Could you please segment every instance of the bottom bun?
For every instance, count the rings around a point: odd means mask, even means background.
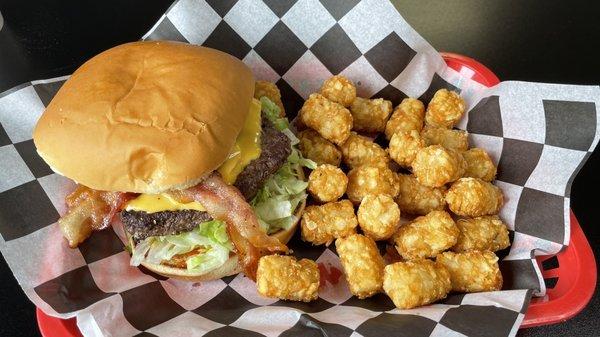
[[[228,260],[224,264],[217,268],[204,273],[192,272],[186,269],[169,266],[161,264],[153,264],[142,262],[141,264],[149,270],[157,274],[170,278],[193,282],[208,281],[222,278],[228,276],[240,273],[242,270],[238,262],[238,255],[232,254]]]
[[[153,272],[162,276],[187,281],[196,282],[214,280],[240,273],[242,269],[238,262],[238,255],[232,254],[228,260],[224,264],[217,268],[204,273],[187,271],[187,269],[174,267],[162,264],[154,264],[142,262],[141,265]],[[299,206],[295,213],[297,220],[287,229],[281,230],[271,235],[276,238],[281,242],[285,244],[289,242],[298,226],[302,214],[306,205],[306,198]],[[297,170],[302,180],[306,180],[301,166]],[[125,231],[133,251],[134,246],[134,242],[127,232]]]

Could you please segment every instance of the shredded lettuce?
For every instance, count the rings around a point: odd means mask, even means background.
[[[186,260],[187,270],[195,272],[207,272],[220,266],[227,261],[230,252],[233,248],[226,231],[226,227],[224,222],[219,220],[212,220],[200,224],[194,230],[187,232],[175,235],[149,237],[138,243],[133,251],[131,261],[131,265],[136,266],[140,264],[144,261],[155,264],[170,260],[175,255],[188,253],[199,247],[205,248],[201,253],[191,256]]]
[[[277,130],[282,131],[289,128],[289,122],[286,117],[283,117],[280,115],[281,111],[279,107],[273,102],[269,99],[264,96],[260,98],[261,106],[261,110],[265,116],[268,118]]]
[[[294,214],[297,208],[307,198],[306,189],[308,184],[300,177],[298,171],[303,167],[314,169],[317,165],[312,161],[302,157],[301,152],[295,147],[300,141],[289,128],[289,123],[286,117],[280,117],[280,110],[278,106],[266,97],[260,98],[263,113],[273,124],[276,128],[287,136],[291,142],[291,153],[286,162],[274,175],[269,178],[255,196],[250,202],[256,213],[260,224],[269,235],[281,229],[287,229],[298,220]]]
[[[186,260],[187,270],[202,272],[206,272],[217,268],[224,264],[228,260],[229,256],[229,250],[220,248],[218,249],[211,247],[209,250],[201,254],[194,255]]]
[[[303,157],[299,150],[294,147],[292,147],[292,152],[288,158],[288,162],[302,166],[310,169],[313,170],[317,167],[317,164],[313,161],[309,159]]]
[[[269,235],[281,229],[288,229],[296,220],[294,213],[299,205],[306,197],[306,191],[307,183],[301,179],[293,168],[299,166],[288,161],[271,177],[267,181],[250,202],[255,211],[261,225]]]
[[[292,147],[293,146],[297,145],[300,141],[292,131],[288,128],[281,131],[290,139],[291,143]]]

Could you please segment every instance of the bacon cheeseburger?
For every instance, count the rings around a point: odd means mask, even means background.
[[[114,219],[122,222],[132,254],[131,265],[140,265],[165,276],[189,280],[216,279],[243,271],[254,279],[258,260],[263,253],[287,251],[286,244],[293,233],[305,204],[306,194],[302,166],[314,166],[313,162],[303,159],[294,145],[298,142],[276,104],[265,97],[253,98],[255,84],[251,71],[238,59],[217,50],[173,42],[136,42],[115,47],[96,56],[80,67],[60,89],[41,117],[34,132],[34,142],[41,157],[57,172],[77,182],[79,186],[67,199],[68,212],[58,222],[71,247],[76,247],[94,231],[108,227]]]

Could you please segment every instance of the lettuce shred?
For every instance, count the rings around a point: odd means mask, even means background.
[[[308,184],[303,180],[298,172],[303,167],[314,169],[317,165],[312,161],[303,157],[300,152],[295,146],[300,142],[289,127],[289,122],[286,117],[281,117],[279,107],[265,96],[260,98],[263,113],[272,123],[276,128],[287,136],[291,141],[291,153],[286,162],[273,176],[269,178],[253,199],[250,202],[256,213],[260,223],[264,230],[269,234],[276,232],[281,229],[287,229],[298,220],[294,214],[297,208],[307,198],[306,189]]]
[[[131,260],[131,265],[137,266],[144,262],[155,264],[170,260],[175,255],[188,253],[199,247],[205,248],[201,253],[191,256],[186,260],[187,270],[194,272],[207,272],[220,266],[228,260],[229,254],[233,249],[232,245],[227,234],[225,223],[219,220],[212,220],[200,224],[194,230],[176,235],[158,236],[149,237],[138,243],[134,248]]]

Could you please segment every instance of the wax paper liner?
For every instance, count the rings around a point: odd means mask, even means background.
[[[392,3],[384,1],[252,0],[230,1],[181,0],[174,3],[144,38],[148,40],[176,40],[218,48],[243,59],[253,70],[257,78],[276,82],[281,90],[286,111],[292,119],[307,96],[332,74],[343,74],[356,83],[360,97],[383,97],[397,104],[405,97],[418,97],[427,103],[437,89],[448,88],[462,92],[470,110],[458,126],[469,131],[471,145],[485,148],[499,165],[497,185],[503,189],[506,201],[501,216],[511,229],[512,246],[501,262],[506,291],[451,295],[441,303],[412,310],[397,310],[384,294],[363,301],[351,296],[343,279],[335,281],[335,271],[342,268],[333,249],[307,246],[296,237],[290,244],[296,255],[316,259],[328,281],[321,290],[319,300],[307,304],[266,299],[257,294],[253,282],[241,275],[196,284],[161,278],[145,270],[129,267],[129,256],[114,230],[96,233],[77,249],[68,249],[55,222],[65,210],[64,197],[73,187],[73,182],[53,172],[37,155],[30,136],[37,119],[67,77],[26,83],[0,95],[0,250],[27,296],[46,313],[63,318],[76,316],[82,333],[87,336],[457,336],[515,336],[532,293],[543,296],[545,289],[534,255],[556,253],[569,243],[569,196],[572,180],[598,142],[599,87],[515,82],[504,82],[488,90],[470,79],[469,70],[458,72],[447,68],[441,56],[405,22]]]

